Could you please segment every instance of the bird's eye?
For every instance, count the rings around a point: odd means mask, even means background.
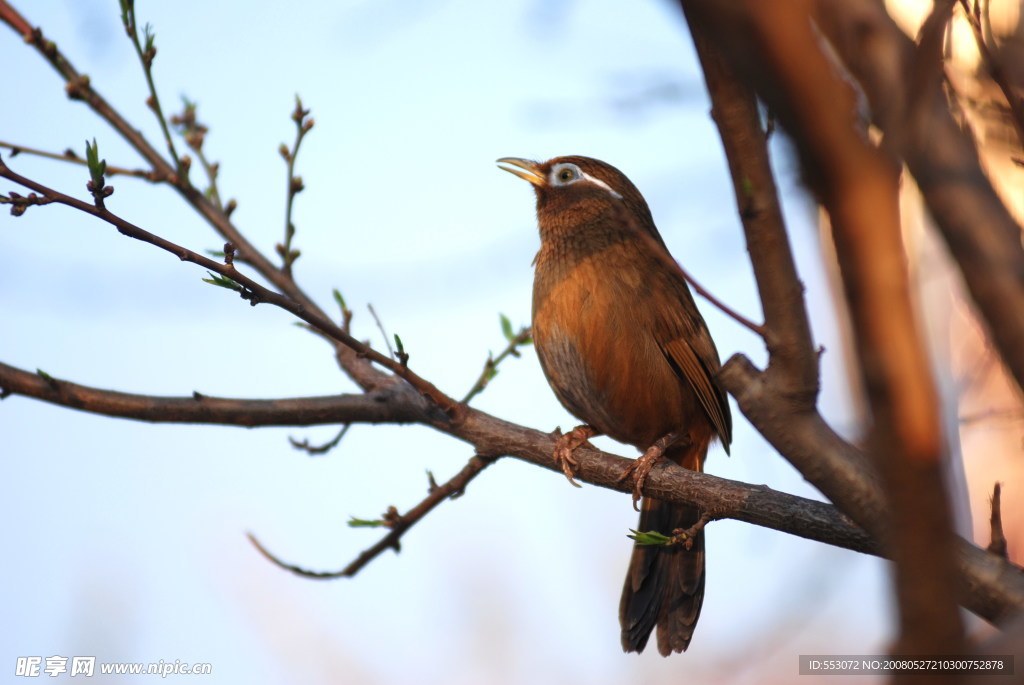
[[[555,183],[557,185],[563,185],[568,184],[581,178],[581,173],[575,165],[568,164],[556,167],[553,174]]]

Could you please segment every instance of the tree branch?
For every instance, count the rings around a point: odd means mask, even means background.
[[[196,392],[191,397],[161,397],[127,393],[90,387],[55,378],[42,372],[32,373],[0,362],[0,398],[22,395],[60,406],[100,415],[159,423],[215,424],[247,427],[268,426],[307,426],[350,422],[371,423],[401,423],[421,421],[430,414],[430,406],[424,399],[417,402],[413,394],[403,395],[400,401],[391,401],[396,390],[387,387],[363,394],[347,394],[330,396],[265,400],[218,398]]]
[[[23,37],[25,42],[33,46],[64,80],[69,98],[83,101],[146,160],[158,177],[167,178],[183,199],[209,223],[221,236],[239,251],[239,260],[250,265],[274,286],[305,310],[324,320],[329,319],[312,299],[306,295],[289,274],[277,267],[250,242],[230,220],[226,211],[217,206],[167,162],[138,129],[133,126],[93,88],[88,77],[79,73],[53,42],[44,37],[41,29],[32,27],[6,0],[0,0],[0,19]],[[346,343],[335,342],[336,356],[341,367],[362,389],[367,390],[388,382],[387,375],[374,368],[360,352]]]
[[[231,261],[222,264],[158,236],[114,214],[102,206],[89,204],[15,173],[0,158],[0,176],[39,193],[49,201],[65,205],[96,217],[114,226],[122,234],[150,244],[177,256],[180,260],[194,263],[220,275],[239,285],[238,292],[253,305],[263,302],[269,303],[288,311],[339,343],[349,348],[362,358],[366,358],[388,369],[408,382],[451,417],[456,419],[461,405],[409,369],[407,365],[391,359],[355,338],[320,312],[319,308],[311,309],[288,296],[270,290],[239,272]]]
[[[350,423],[417,423],[429,425],[472,445],[481,457],[512,456],[560,473],[562,468],[553,457],[556,438],[550,434],[517,425],[468,407],[462,423],[449,422],[408,385],[399,384],[367,394],[269,400],[224,399],[197,395],[190,397],[153,397],[93,388],[0,364],[0,397],[20,394],[58,405],[104,415],[155,422],[217,424],[251,427]],[[751,485],[672,467],[653,470],[644,492],[666,501],[696,504],[716,518],[731,518],[861,552],[878,554],[875,542],[831,505]],[[585,482],[622,492],[632,492],[632,486],[618,479],[631,460],[601,451],[580,448],[582,462],[579,477]]]
[[[247,534],[250,541],[264,557],[279,567],[304,577],[323,580],[354,576],[373,560],[388,549],[393,549],[396,553],[400,551],[400,541],[404,534],[442,502],[459,497],[474,478],[496,460],[475,455],[459,473],[440,486],[433,483],[428,495],[418,504],[403,515],[386,515],[383,524],[391,531],[375,544],[358,555],[356,559],[342,569],[335,571],[314,571],[292,564],[285,563],[267,550],[251,533]]]
[[[838,507],[875,536],[885,535],[886,508],[880,497],[876,476],[861,452],[844,442],[821,418],[815,404],[819,386],[818,355],[813,345],[801,282],[796,271],[768,155],[767,140],[753,91],[725,60],[706,13],[708,6],[686,0],[682,2],[702,67],[712,105],[712,116],[719,130],[735,188],[737,204],[764,313],[769,360],[767,370],[759,371],[744,355],[736,355],[724,364],[718,379],[736,399],[743,414],[777,450]]]
[[[898,150],[916,180],[932,216],[963,275],[969,291],[1003,360],[1014,376],[1019,387],[1024,388],[1024,248],[1021,244],[1021,229],[995,192],[981,165],[973,138],[954,121],[940,83],[935,80],[922,89],[914,102],[907,102],[904,81],[908,75],[917,73],[915,45],[890,18],[881,4],[870,0],[821,0],[821,27],[870,102],[872,122],[896,142]]]
[[[829,215],[862,372],[873,419],[869,454],[881,476],[891,515],[885,542],[895,562],[895,588],[902,620],[896,654],[957,654],[963,652],[963,629],[952,590],[955,585],[951,516],[942,478],[943,449],[935,388],[911,299],[899,218],[899,166],[869,142],[857,120],[856,93],[822,51],[806,8],[796,3],[771,8],[744,3],[750,14],[749,35],[771,84],[765,89],[771,106],[795,142],[807,180],[812,184]],[[941,74],[941,67],[917,72],[928,83],[929,71]]]
[[[786,346],[769,346],[769,368],[761,373],[743,355],[736,355],[725,364],[719,377],[725,387],[735,396],[741,409],[770,443],[845,512],[881,538],[888,534],[887,512],[875,474],[860,451],[842,440],[823,421],[813,406],[817,377],[801,292],[778,210],[764,143],[765,137],[752,95],[735,77],[716,51],[720,48],[731,49],[744,59],[750,82],[769,87],[772,82],[759,51],[754,50],[749,28],[737,30],[750,20],[749,4],[719,3],[713,6],[682,0],[711,94],[715,121],[719,125],[736,188],[738,202],[765,311],[766,327],[774,329],[773,321],[788,317],[787,330],[795,333]],[[960,541],[961,598],[976,612],[994,621],[1024,607],[1023,585],[1011,565],[1005,565],[965,541]],[[760,191],[761,212],[751,212],[751,191]],[[791,29],[805,24],[807,19],[788,23]],[[709,22],[715,28],[712,38],[705,35]],[[794,395],[790,388],[803,390]]]

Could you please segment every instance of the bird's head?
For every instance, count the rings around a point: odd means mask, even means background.
[[[618,169],[600,160],[581,156],[563,156],[540,162],[514,157],[505,157],[497,160],[499,167],[531,183],[536,193],[538,220],[543,239],[550,232],[575,232],[596,223],[626,226],[631,225],[648,231],[660,242],[650,211],[643,197],[631,181]],[[621,212],[627,213],[630,220],[607,222],[608,217],[621,216]]]

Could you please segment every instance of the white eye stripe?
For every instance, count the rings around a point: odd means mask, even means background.
[[[581,180],[587,181],[605,190],[614,197],[621,200],[622,196],[612,188],[604,181],[581,170],[577,165],[568,163],[564,163],[554,166],[550,173],[549,181],[552,186],[561,186],[573,184]],[[567,172],[571,175],[567,178],[560,178]]]
[[[614,190],[604,181],[586,173],[581,171],[581,178],[585,179],[598,186],[603,188],[616,198],[621,200],[622,196]]]

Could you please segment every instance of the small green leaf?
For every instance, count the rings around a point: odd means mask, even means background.
[[[401,339],[398,334],[394,334],[394,339],[396,346],[397,350],[396,355],[401,356],[405,354],[404,346]]]
[[[54,379],[47,373],[41,369],[37,368],[36,372],[38,376],[49,382],[53,382]]]
[[[382,527],[386,525],[385,521],[379,519],[375,520],[370,520],[360,519],[353,516],[348,522],[349,527],[369,527],[373,528]]]
[[[106,165],[105,160],[100,160],[98,152],[98,146],[94,137],[91,144],[87,139],[86,144],[86,157],[87,163],[92,179],[98,186],[102,184],[103,177],[106,170]]]
[[[130,0],[120,0],[121,14],[122,23],[127,27],[129,24],[129,15],[131,3]]]
[[[510,320],[503,314],[499,314],[500,318],[501,327],[503,334],[508,341],[512,341],[515,337]]]
[[[216,258],[222,258],[225,256],[225,252],[221,250],[213,250],[207,249],[206,252],[209,255]]]
[[[207,271],[211,278],[207,279],[202,279],[204,282],[235,291],[241,290],[241,287],[236,282],[229,278]]]
[[[636,541],[636,544],[652,546],[663,546],[672,543],[672,538],[656,531],[651,531],[641,532],[630,528],[632,534],[627,536]]]
[[[346,303],[343,296],[339,290],[335,288],[332,292],[334,299],[339,306],[343,310],[347,309]]]

